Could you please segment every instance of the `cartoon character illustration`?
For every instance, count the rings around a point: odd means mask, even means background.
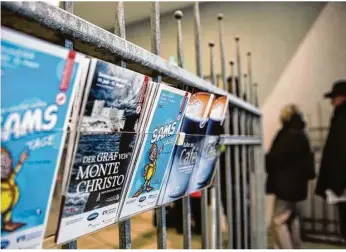
[[[149,164],[147,164],[144,168],[144,172],[143,176],[144,178],[144,182],[141,188],[135,193],[133,197],[137,197],[144,191],[148,192],[154,189],[154,188],[150,186],[150,182],[156,171],[156,160],[158,159],[159,155],[162,151],[163,149],[163,145],[160,149],[159,151],[158,146],[155,142],[151,147],[149,153]]]
[[[28,152],[24,151],[20,156],[20,159],[12,171],[13,164],[13,160],[9,151],[5,148],[1,146],[1,214],[2,218],[1,231],[12,232],[25,225],[25,223],[16,223],[12,222],[12,210],[18,202],[20,195],[20,191],[15,181],[15,178],[28,156]]]

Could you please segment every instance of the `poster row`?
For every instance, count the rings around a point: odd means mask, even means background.
[[[62,183],[61,209],[55,238],[57,244],[62,244],[135,215],[173,201],[209,186],[213,178],[215,162],[218,156],[220,136],[228,105],[228,97],[216,95],[196,90],[184,91],[163,83],[156,83],[149,77],[98,59],[92,58],[37,39],[2,26],[1,35],[1,242],[1,248],[41,248],[56,179],[58,168],[63,161],[64,172]],[[66,145],[66,158],[62,159],[63,146]]]

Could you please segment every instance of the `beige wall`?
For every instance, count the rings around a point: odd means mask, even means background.
[[[273,88],[300,43],[316,19],[323,7],[325,3],[307,3],[287,2],[279,3],[271,2],[265,3],[261,2],[257,3],[245,2],[213,2],[213,3],[200,3],[203,52],[203,71],[204,75],[209,75],[209,54],[208,43],[211,39],[218,43],[218,33],[217,14],[221,12],[224,14],[225,41],[226,49],[227,61],[235,59],[234,54],[234,37],[239,36],[241,40],[241,49],[244,59],[247,51],[251,50],[253,54],[253,70],[254,80],[260,84],[259,91],[261,105],[266,97]],[[184,41],[184,49],[186,68],[195,73],[194,25],[193,20],[193,8],[184,9],[183,27]],[[172,55],[176,56],[176,25],[172,12],[163,16],[161,20],[161,56],[167,59]],[[149,19],[127,27],[127,39],[136,44],[150,50],[150,32]],[[219,46],[216,47],[216,70],[220,72]]]
[[[323,99],[323,94],[329,90],[333,81],[341,78],[346,79],[346,30],[344,26],[346,23],[346,3],[338,3],[330,3],[325,7],[312,27],[285,68],[271,93],[269,93],[262,107],[264,115],[264,120],[265,146],[268,148],[279,126],[277,118],[281,107],[288,103],[294,103],[298,104],[310,120],[313,126],[318,126],[317,109],[317,103],[320,103],[322,110],[323,122],[323,126],[328,126],[332,110],[328,100]]]

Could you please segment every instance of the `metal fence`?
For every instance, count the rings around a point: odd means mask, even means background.
[[[80,52],[88,55],[121,65],[137,72],[152,76],[157,83],[162,81],[189,91],[194,88],[217,94],[228,96],[230,109],[225,121],[224,132],[222,142],[226,147],[223,157],[219,159],[216,165],[217,174],[215,182],[211,189],[211,198],[216,214],[212,221],[216,228],[216,244],[209,244],[208,233],[210,229],[208,219],[208,189],[203,189],[201,198],[202,232],[201,241],[203,249],[214,247],[222,248],[222,235],[221,228],[222,206],[221,202],[225,202],[224,206],[227,219],[227,248],[252,248],[263,249],[267,248],[267,231],[265,223],[264,186],[264,155],[262,143],[262,120],[261,113],[258,108],[257,93],[253,86],[251,63],[251,54],[247,52],[247,74],[242,74],[239,38],[235,38],[236,54],[236,63],[231,62],[231,72],[227,74],[225,47],[224,39],[223,28],[223,17],[220,13],[215,20],[219,25],[219,35],[218,42],[220,49],[222,70],[220,76],[223,85],[223,89],[216,87],[216,75],[214,65],[215,42],[209,42],[210,51],[211,83],[202,78],[202,64],[201,33],[199,6],[198,1],[194,5],[195,27],[196,75],[185,70],[183,64],[183,36],[181,28],[183,24],[183,12],[176,11],[174,16],[177,23],[177,52],[179,66],[175,66],[160,57],[160,14],[158,2],[152,3],[151,23],[152,53],[127,41],[126,37],[123,2],[117,2],[115,11],[116,22],[113,34],[78,17],[73,14],[73,2],[62,2],[61,8],[41,2],[1,2],[1,21],[3,25]],[[164,206],[156,209],[157,227],[157,248],[163,249],[167,248],[166,217]],[[184,197],[183,202],[183,226],[184,248],[191,249],[191,213],[189,197]],[[119,223],[119,246],[122,250],[131,248],[131,218]],[[63,245],[62,248],[68,249],[77,248],[77,240]],[[230,84],[227,79],[229,75],[233,77]],[[226,186],[221,190],[221,183]],[[234,91],[234,95],[230,94],[230,90]],[[238,83],[234,77],[238,77]]]

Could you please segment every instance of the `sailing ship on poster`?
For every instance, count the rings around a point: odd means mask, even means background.
[[[80,81],[89,61],[81,54],[56,46],[1,26],[1,51],[2,55],[1,74],[2,87],[1,102],[1,230],[1,249],[40,249],[42,245],[58,169],[66,136],[68,122],[73,102],[78,103],[80,102],[77,90],[81,85]]]
[[[143,139],[137,143],[138,151],[135,156],[138,157],[133,159],[133,165],[134,169],[132,173],[128,178],[128,187],[121,204],[122,208],[119,216],[120,220],[127,218],[135,214],[154,208],[157,204],[162,185],[168,170],[169,165],[183,117],[190,97],[190,93],[162,84],[157,84],[154,101],[150,109],[148,118],[145,129],[146,134],[143,135]]]
[[[206,132],[206,136],[204,137],[202,150],[201,152],[201,156],[191,176],[189,188],[188,190],[189,194],[197,191],[209,186],[211,184],[214,174],[216,161],[220,154],[220,136],[228,108],[228,96],[217,96],[212,105],[208,124]]]
[[[83,115],[80,121],[80,131],[79,138],[70,172],[66,189],[63,199],[59,226],[57,234],[57,244],[63,243],[115,223],[120,199],[122,194],[139,127],[142,123],[143,108],[149,81],[149,77],[140,74],[104,61],[92,59],[83,104]]]
[[[184,117],[176,146],[175,148],[169,175],[165,184],[165,187],[162,191],[160,198],[161,204],[166,204],[184,196],[187,192],[192,172],[199,158],[202,151],[204,136],[205,136],[209,119],[209,115],[214,98],[215,95],[204,92],[196,92],[191,97],[188,104]]]

